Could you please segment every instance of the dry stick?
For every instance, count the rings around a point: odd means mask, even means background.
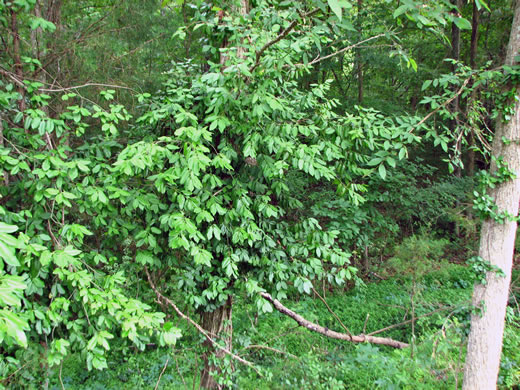
[[[382,33],[375,36],[371,37],[339,50],[339,51],[333,53],[323,57],[320,57],[308,63],[307,65],[312,65],[314,64],[335,56],[352,49],[357,47],[362,44],[367,42],[381,37],[386,35],[386,33]],[[298,63],[300,64],[296,64],[296,66],[301,66],[305,65],[302,63]]]
[[[469,76],[464,82],[457,92],[456,92],[454,96],[447,100],[441,105],[427,115],[416,125],[408,132],[411,133],[414,131],[425,122],[432,116],[437,113],[440,109],[444,108],[459,96],[463,91],[466,86],[472,78],[474,76]]]
[[[364,322],[363,330],[363,334],[365,334],[366,330],[367,323],[370,316],[369,312],[368,314],[367,312],[366,318]]]
[[[124,89],[133,90],[132,88],[124,86],[107,84],[99,83],[86,83],[81,85],[64,88],[59,88],[55,89],[49,88],[39,88],[38,91],[47,92],[60,92],[93,86],[98,86],[102,87]],[[0,67],[0,74],[10,78],[12,80],[20,87],[26,88],[26,85],[12,72],[6,70]]]
[[[408,320],[406,321],[392,325],[370,333],[366,335],[368,336],[372,336],[394,328],[402,326],[412,322],[414,320]],[[449,307],[442,307],[440,308],[435,310],[431,312],[415,317],[415,321],[421,318],[427,317],[432,315],[438,312],[443,311],[449,309]]]
[[[300,360],[297,356],[287,352],[271,347],[262,345],[257,345],[253,344],[246,347],[243,349],[264,349],[268,350],[281,354],[289,356],[295,359]]]
[[[144,267],[149,283],[156,295],[159,303],[162,301],[166,303],[173,308],[178,315],[184,319],[193,326],[215,347],[219,349],[234,359],[245,365],[249,366],[254,370],[260,375],[261,375],[259,371],[254,367],[252,363],[236,355],[230,351],[225,348],[221,346],[208,335],[208,334],[201,326],[186,315],[176,306],[174,302],[169,299],[161,294],[157,289],[152,279],[147,267]]]
[[[59,375],[59,379],[61,386],[62,390],[65,390],[64,384],[62,380],[62,372],[63,360],[60,365]]]
[[[289,34],[293,30],[296,25],[298,21],[295,20],[286,28],[274,39],[265,44],[260,50],[256,52],[256,57],[255,64],[248,70],[251,72],[260,64],[260,60],[262,55],[267,49],[281,40]],[[302,18],[311,16],[320,10],[317,8],[303,15],[302,14]]]
[[[164,366],[158,378],[156,385],[155,384],[154,390],[157,390],[162,376],[164,373],[168,365],[169,359],[170,357],[168,356]]]
[[[312,288],[314,292],[320,299],[325,305],[330,313],[334,316],[345,330],[349,336],[352,336],[351,332],[349,330],[344,324],[341,320],[329,306],[323,297],[321,297],[319,293],[312,287]]]
[[[359,335],[355,336],[334,331],[311,322],[289,309],[283,305],[269,294],[261,291],[260,295],[265,299],[272,303],[279,312],[290,317],[300,325],[310,330],[321,334],[327,337],[354,342],[366,342],[376,344],[385,345],[401,349],[409,347],[409,344],[388,338],[375,337],[368,335]]]
[[[188,389],[187,385],[185,381],[184,377],[181,372],[179,367],[178,360],[175,354],[175,349],[173,355],[176,364],[176,368],[178,373],[181,378],[182,381],[184,385],[185,390],[186,389]]]

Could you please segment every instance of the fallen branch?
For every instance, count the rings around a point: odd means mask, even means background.
[[[261,291],[260,295],[265,299],[274,305],[275,308],[281,313],[290,317],[294,320],[301,326],[330,338],[360,343],[365,342],[375,344],[385,345],[401,349],[409,347],[409,344],[388,338],[377,337],[366,335],[351,335],[334,331],[327,328],[311,322],[289,309],[283,305],[269,294]]]
[[[255,368],[252,363],[236,355],[230,351],[220,345],[214,340],[210,337],[208,333],[197,323],[184,313],[176,306],[174,302],[169,299],[161,294],[157,289],[152,279],[147,267],[145,267],[145,271],[150,285],[152,289],[155,293],[157,297],[157,301],[160,303],[163,302],[171,306],[178,315],[185,320],[190,324],[196,328],[198,332],[202,334],[212,345],[239,362],[252,368],[260,375],[260,373]]]

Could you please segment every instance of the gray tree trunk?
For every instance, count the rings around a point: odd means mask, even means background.
[[[211,312],[207,312],[202,314],[201,326],[207,331],[211,338],[218,342],[224,340],[224,346],[228,351],[232,351],[232,299],[230,296],[225,304]],[[220,372],[219,368],[212,362],[213,358],[219,360],[225,358],[225,353],[221,350],[216,348],[208,341],[205,342],[206,352],[204,359],[204,366],[201,373],[200,387],[204,389],[220,389],[222,388],[213,377]]]
[[[478,314],[472,315],[471,324],[464,375],[463,390],[486,389],[495,389],[499,370],[506,306],[507,306],[517,223],[508,220],[502,225],[491,219],[484,221],[482,225],[479,256],[504,271],[505,276],[501,276],[494,272],[488,272],[486,285],[476,284],[473,297],[473,304],[483,310]],[[520,197],[520,105],[517,100],[514,114],[510,121],[504,124],[499,120],[494,138],[492,149],[493,155],[497,157],[501,156],[511,170],[517,173],[516,178],[499,185],[490,192],[501,212],[507,212],[516,216],[518,213]],[[514,58],[519,55],[520,43],[520,1],[516,1],[515,11],[510,38],[507,50],[506,65],[512,65],[519,62]],[[503,141],[504,137],[511,142],[506,145]],[[493,171],[497,166],[492,166]]]

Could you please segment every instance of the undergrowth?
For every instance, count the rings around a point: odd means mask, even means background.
[[[233,388],[242,389],[452,389],[461,384],[465,339],[469,325],[469,305],[474,277],[469,269],[461,265],[448,264],[435,271],[426,273],[420,278],[421,294],[416,302],[415,315],[418,319],[415,325],[416,346],[412,357],[411,349],[397,350],[388,347],[368,344],[355,344],[326,338],[297,326],[293,320],[276,312],[254,317],[254,307],[242,301],[237,302],[234,320],[234,351],[257,365],[259,373],[234,362]],[[200,338],[192,329],[179,322],[178,326],[184,326],[183,337],[173,350],[151,347],[145,351],[115,349],[111,351],[108,370],[87,372],[77,355],[70,357],[62,366],[61,379],[65,388],[82,389],[154,389],[159,381],[158,389],[187,389],[198,388],[198,372],[202,364]],[[410,320],[410,291],[412,280],[408,277],[395,276],[348,291],[325,291],[325,298],[329,306],[353,334],[368,333]],[[518,310],[511,306],[508,311],[502,368],[499,382],[503,388],[511,388],[519,378],[520,344]],[[314,322],[338,331],[344,331],[320,300],[309,297],[301,300],[283,302],[290,308]],[[411,325],[408,323],[383,332],[378,335],[411,342]],[[51,377],[49,389],[62,389],[57,368]]]

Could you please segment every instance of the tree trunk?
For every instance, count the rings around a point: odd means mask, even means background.
[[[201,325],[215,341],[224,341],[224,346],[228,351],[232,351],[232,299],[230,296],[225,304],[211,312],[206,312],[202,314],[202,318]],[[204,367],[201,374],[200,386],[205,389],[221,389],[221,387],[210,373],[219,373],[220,369],[213,362],[214,359],[221,359],[226,356],[223,351],[214,347],[208,340],[204,344],[207,350],[204,359]]]
[[[498,375],[501,353],[505,314],[508,298],[517,223],[506,219],[505,223],[500,224],[489,218],[482,225],[479,256],[499,268],[506,274],[503,277],[492,271],[487,273],[486,285],[476,285],[473,296],[473,304],[481,308],[481,313],[472,315],[471,324],[464,375],[463,389],[495,389]],[[517,177],[499,185],[490,191],[490,195],[494,198],[500,212],[507,212],[514,216],[518,214],[520,195],[520,146],[517,142],[520,138],[520,103],[516,101],[514,115],[508,123],[504,123],[499,119],[493,143],[492,152],[495,157],[502,157],[510,169],[516,173]],[[518,63],[515,59],[520,49],[520,2],[517,2],[507,51],[506,64],[511,65]],[[504,138],[512,141],[506,145],[503,141]],[[492,171],[497,168],[492,166]]]
[[[21,61],[20,46],[20,38],[18,30],[17,15],[15,11],[11,9],[10,11],[11,15],[10,24],[10,32],[12,36],[13,53],[14,67],[14,73],[16,74],[18,82],[22,82],[24,78],[23,70],[23,66]],[[26,107],[25,102],[25,90],[22,85],[18,84],[18,92],[21,97],[18,104],[19,111],[24,112]]]
[[[479,19],[480,13],[477,6],[476,2],[473,3],[472,20],[472,29],[470,51],[470,57],[469,62],[472,69],[476,69],[476,59],[478,44],[478,35]],[[469,176],[473,176],[475,171],[475,152],[474,148],[475,142],[475,131],[472,127],[469,140],[468,161],[467,168],[467,172]],[[473,90],[471,99],[474,100],[476,97],[476,92],[477,91]]]
[[[232,298],[230,295],[225,304],[211,312],[203,312],[202,317],[201,326],[205,329],[212,338],[217,341],[223,341],[226,350],[232,351]],[[220,369],[213,362],[222,358],[226,355],[223,351],[214,347],[208,340],[204,344],[206,348],[206,353],[204,357],[204,367],[201,373],[200,387],[206,389],[220,389],[223,387],[217,383],[211,373],[219,373]],[[246,16],[249,11],[249,0],[238,0],[231,8],[232,12],[237,15]],[[245,58],[245,48],[239,43],[237,50],[237,58]],[[221,54],[220,63],[225,66],[227,56]]]
[[[361,52],[361,48],[357,48],[356,51],[357,73],[358,83],[358,104],[362,104],[364,96],[364,88],[363,81],[364,83],[363,74],[363,64]],[[360,15],[362,7],[362,0],[358,0],[357,5],[358,27],[358,31],[360,35],[360,41],[362,38],[362,30],[361,17]]]

